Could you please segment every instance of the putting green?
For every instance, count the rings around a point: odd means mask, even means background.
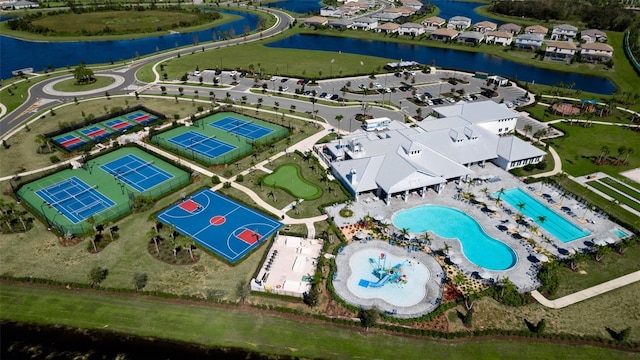
[[[268,175],[263,179],[263,183],[268,186],[274,186],[282,189],[288,192],[295,197],[307,200],[311,200],[316,199],[321,196],[322,190],[317,186],[310,183],[301,177],[299,166],[294,164],[285,164],[275,169],[274,172]]]

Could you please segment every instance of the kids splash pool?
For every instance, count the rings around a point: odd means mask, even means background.
[[[333,280],[333,285],[337,294],[346,301],[353,305],[366,308],[375,307],[389,314],[399,317],[416,317],[433,311],[439,304],[442,292],[441,287],[445,276],[441,267],[432,257],[425,253],[408,252],[401,248],[392,246],[385,242],[375,240],[371,241],[354,243],[344,247],[336,257],[337,270]]]
[[[464,254],[468,260],[483,268],[491,270],[505,270],[514,266],[517,261],[517,255],[509,246],[487,235],[475,219],[456,209],[444,206],[432,205],[424,205],[406,210],[401,210],[395,213],[392,220],[394,225],[399,229],[406,228],[412,233],[420,233],[431,231],[440,237],[459,240]]]

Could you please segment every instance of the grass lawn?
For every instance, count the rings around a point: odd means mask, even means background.
[[[308,200],[316,199],[322,195],[322,190],[317,186],[308,182],[303,178],[301,177],[300,168],[297,164],[285,164],[275,169],[274,172],[264,177],[263,181],[265,185],[281,188],[288,192],[292,195],[301,199]]]
[[[550,298],[558,298],[602,283],[627,274],[640,270],[640,265],[637,260],[640,256],[640,245],[637,244],[628,248],[623,256],[614,251],[607,253],[600,262],[593,261],[593,256],[577,263],[578,271],[574,272],[569,267],[560,268],[558,272],[560,279],[560,285],[556,294]]]
[[[588,185],[620,202],[621,204],[625,204],[630,207],[640,212],[640,202],[632,200],[616,191],[608,187],[596,180],[597,181],[591,181],[587,183]]]
[[[603,178],[599,180],[607,184],[612,187],[617,189],[625,193],[630,196],[635,198],[640,199],[640,189],[637,183],[633,183],[629,180],[625,179],[625,185],[621,184],[616,181],[609,178]]]
[[[640,156],[629,156],[628,165],[623,166],[607,165],[596,165],[593,160],[599,158],[602,146],[607,146],[610,151],[608,157],[614,161],[617,154],[617,150],[623,138],[625,146],[640,150],[640,136],[633,132],[618,126],[599,125],[595,124],[591,127],[585,127],[578,125],[570,125],[566,123],[557,123],[553,126],[564,132],[565,136],[561,138],[550,140],[550,145],[554,147],[563,160],[563,171],[575,176],[582,176],[600,171],[619,178],[619,172],[635,168],[640,166]]]
[[[87,91],[96,89],[108,86],[115,82],[115,79],[110,77],[97,75],[95,77],[96,81],[92,83],[86,84],[78,84],[75,78],[69,79],[58,83],[53,86],[54,89],[58,91],[68,92],[72,92]]]
[[[472,358],[478,359],[519,358],[525,353],[527,358],[582,359],[628,359],[637,358],[637,354],[590,346],[581,346],[546,343],[542,347],[540,343],[508,340],[483,340],[456,342],[385,335],[374,331],[365,332],[352,328],[329,326],[323,323],[303,322],[257,311],[242,311],[238,309],[220,308],[191,303],[182,303],[139,297],[110,295],[105,297],[103,293],[69,291],[64,289],[34,287],[3,284],[1,293],[2,317],[11,320],[63,325],[86,328],[132,333],[139,336],[166,338],[209,346],[240,347],[269,354],[280,354],[304,358],[361,359],[424,359],[424,353],[437,353],[440,357],[453,359]],[[86,317],[77,314],[91,314]]]

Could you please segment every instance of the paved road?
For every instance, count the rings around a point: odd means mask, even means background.
[[[276,17],[276,24],[270,28],[259,33],[252,34],[246,37],[239,37],[229,40],[213,42],[166,52],[136,60],[117,68],[103,71],[96,71],[96,74],[109,74],[118,76],[124,79],[120,85],[108,91],[112,95],[125,94],[146,86],[135,78],[135,73],[142,67],[150,63],[158,62],[176,56],[180,53],[189,53],[193,51],[210,50],[242,43],[255,41],[275,35],[288,29],[293,20],[291,16],[281,11],[272,9],[265,10]],[[15,110],[0,120],[0,138],[3,138],[41,109],[49,106],[53,103],[59,103],[73,101],[73,95],[66,93],[61,93],[51,90],[50,84],[68,76],[68,70],[58,72],[60,76],[54,76],[29,88],[27,101]],[[97,96],[105,93],[104,88],[91,92]]]

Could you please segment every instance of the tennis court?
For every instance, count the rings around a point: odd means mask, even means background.
[[[119,118],[115,118],[117,119],[109,120],[104,122],[104,125],[109,127],[117,131],[122,131],[127,130],[135,126],[129,122]]]
[[[126,118],[139,124],[145,125],[154,121],[158,118],[146,112],[141,110],[126,114],[125,116]]]
[[[101,169],[115,177],[117,181],[122,181],[130,186],[140,192],[144,192],[174,177],[173,175],[154,165],[154,160],[146,161],[132,154],[128,154],[117,159],[100,166]]]
[[[81,180],[74,176],[58,182],[45,188],[37,190],[36,194],[44,201],[44,205],[54,208],[73,223],[76,224],[115,205],[115,203],[97,190],[98,186],[91,187]]]
[[[247,207],[209,189],[204,189],[160,212],[157,216],[159,220],[165,224],[172,224],[183,235],[190,236],[202,246],[218,255],[231,263],[235,263],[248,254],[282,226],[281,223],[257,211]]]
[[[81,133],[86,136],[93,140],[98,141],[102,139],[111,135],[111,132],[97,126],[89,126],[91,127],[86,127],[80,130]]]
[[[235,149],[236,147],[225,142],[216,139],[214,134],[210,137],[195,131],[187,131],[189,132],[174,136],[168,139],[169,142],[177,145],[191,151],[194,151],[207,157],[214,158],[225,154]]]
[[[68,133],[60,137],[54,138],[53,141],[57,144],[63,147],[67,150],[69,150],[69,151],[82,146],[83,145],[87,143],[76,135]]]
[[[209,125],[227,132],[234,134],[253,140],[259,139],[270,134],[273,130],[250,121],[249,121],[229,116],[210,123]]]

